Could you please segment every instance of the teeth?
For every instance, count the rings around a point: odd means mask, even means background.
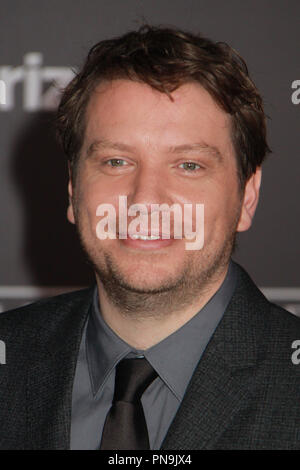
[[[151,235],[152,236],[147,236],[135,234],[131,235],[132,240],[133,239],[148,240],[157,240],[161,238],[159,236],[155,236]]]

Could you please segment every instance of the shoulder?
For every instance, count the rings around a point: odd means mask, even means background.
[[[299,380],[300,367],[295,367],[292,357],[296,347],[300,348],[300,318],[268,300],[255,284],[245,270],[236,264],[238,273],[236,288],[232,298],[230,307],[231,317],[230,327],[242,339],[243,343],[248,349],[248,356],[251,350],[260,364],[268,367],[270,371],[276,371],[276,375],[280,374],[285,375],[290,374]],[[229,336],[234,339],[234,332]]]
[[[31,304],[11,310],[0,313],[0,340],[4,341],[11,353],[15,350],[20,353],[21,347],[24,351],[27,348],[31,349],[36,347],[40,349],[51,343],[55,344],[55,338],[62,342],[69,338],[72,333],[80,329],[85,320],[92,301],[95,286],[92,287],[40,300]]]
[[[237,283],[233,298],[234,307],[239,309],[241,311],[248,311],[253,318],[257,321],[259,327],[263,327],[272,328],[268,331],[275,333],[276,332],[282,335],[284,332],[291,333],[300,332],[300,318],[281,307],[269,301],[253,281],[249,275],[241,266],[234,262],[237,273]]]
[[[265,315],[265,327],[263,333],[260,337],[260,342],[264,346],[260,349],[264,351],[261,357],[269,364],[270,370],[277,371],[281,375],[286,377],[289,375],[295,379],[296,391],[299,387],[300,371],[300,318],[280,307],[274,304],[270,303],[269,308]]]
[[[33,303],[0,313],[0,324],[12,322],[18,319],[19,321],[26,320],[32,317],[42,316],[54,312],[66,312],[77,307],[91,299],[95,286],[91,286],[91,287],[70,292],[47,298],[43,298]]]
[[[270,302],[269,301],[270,307],[267,317],[269,324],[273,326],[272,331],[277,331],[280,335],[284,331],[294,334],[297,333],[300,338],[300,317],[293,314],[281,307]]]

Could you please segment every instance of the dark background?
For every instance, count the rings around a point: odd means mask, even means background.
[[[298,139],[299,135],[299,99],[292,100],[293,90],[292,83],[300,78],[300,0],[196,0],[83,0],[0,0],[0,80],[5,66],[11,66],[11,72],[22,66],[26,53],[41,52],[43,63],[40,68],[59,67],[63,70],[80,66],[90,47],[99,40],[119,35],[136,28],[145,21],[157,25],[161,24],[175,26],[195,32],[200,32],[214,39],[227,42],[245,58],[252,76],[264,98],[266,112],[270,117],[268,124],[269,143],[273,151],[264,165],[261,198],[252,229],[238,237],[238,249],[234,258],[244,266],[260,287],[264,289],[269,297],[286,306],[295,313],[300,312],[299,246],[300,240],[299,206],[300,164]],[[30,111],[24,107],[24,80],[20,80],[14,87],[14,103],[10,110],[0,105],[0,199],[1,203],[0,264],[0,308],[4,309],[29,301],[40,295],[50,295],[74,287],[88,284],[94,279],[80,252],[74,227],[66,221],[67,193],[67,175],[65,158],[55,142],[53,128],[53,110],[49,104]],[[43,95],[52,86],[50,81],[43,81]]]

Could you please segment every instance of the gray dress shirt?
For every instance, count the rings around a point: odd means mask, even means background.
[[[104,424],[106,416],[111,406],[114,392],[115,368],[119,361],[126,357],[145,357],[159,375],[146,390],[141,398],[149,435],[150,449],[158,450],[162,443],[180,405],[191,377],[233,294],[236,282],[236,266],[231,260],[225,280],[215,294],[195,316],[176,331],[158,343],[144,351],[136,350],[120,338],[105,322],[99,309],[99,302],[97,288],[95,288],[93,300],[83,334],[79,352],[73,388],[72,403],[71,434],[70,449],[75,450],[95,450],[99,448]]]

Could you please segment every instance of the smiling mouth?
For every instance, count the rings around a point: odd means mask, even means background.
[[[152,236],[140,235],[134,234],[129,237],[136,240],[158,240],[162,238],[160,236],[156,236],[150,235]]]
[[[165,240],[169,240],[175,238],[171,235],[167,234],[152,235],[138,234],[131,234],[133,235],[127,234],[118,234],[118,238],[120,239],[124,239],[141,240],[146,241]]]

